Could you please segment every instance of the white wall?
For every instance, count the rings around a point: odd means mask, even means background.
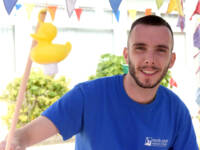
[[[123,48],[126,46],[127,32],[131,26],[132,20],[127,15],[127,9],[135,9],[139,11],[136,18],[143,15],[145,8],[152,8],[152,11],[166,19],[172,27],[174,31],[175,43],[174,50],[177,54],[177,60],[172,71],[173,78],[177,81],[178,87],[173,89],[184,101],[187,104],[191,111],[196,111],[195,94],[199,81],[198,77],[195,74],[195,69],[197,66],[197,62],[192,58],[196,51],[198,51],[192,44],[192,36],[197,22],[194,17],[193,21],[190,22],[188,19],[195,8],[194,4],[190,7],[185,7],[186,15],[186,23],[187,23],[184,33],[181,32],[180,28],[176,27],[177,21],[177,13],[173,13],[169,15],[166,15],[167,5],[169,1],[165,1],[160,10],[157,9],[155,0],[132,0],[122,1],[120,8],[120,21],[117,22],[110,8],[110,5],[108,1],[82,0],[77,1],[76,8],[80,7],[84,8],[80,21],[78,21],[74,12],[71,18],[68,18],[64,0],[62,1],[57,1],[59,5],[59,9],[57,10],[55,19],[53,23],[57,26],[59,32],[54,42],[57,43],[64,43],[68,41],[72,42],[72,50],[68,57],[58,64],[59,70],[58,76],[63,75],[71,79],[71,86],[77,83],[87,80],[89,76],[95,73],[97,64],[101,54],[106,53],[114,53],[118,55],[122,55]],[[1,24],[11,25],[15,25],[15,60],[0,59],[0,64],[7,64],[9,69],[3,69],[4,73],[1,73],[0,82],[5,83],[17,75],[22,76],[24,71],[32,40],[29,33],[33,33],[32,26],[35,26],[37,22],[37,16],[43,1],[35,1],[40,7],[33,10],[30,21],[27,18],[25,8],[20,9],[16,14],[14,11],[10,17],[6,14],[1,1],[0,4],[1,8],[0,13]],[[49,13],[47,15],[46,21],[51,21]],[[33,66],[41,67],[43,66],[33,63]],[[48,1],[52,4],[56,2],[54,1]],[[5,85],[1,84],[1,88]],[[10,58],[14,57],[10,55]],[[192,3],[187,1],[187,3]]]

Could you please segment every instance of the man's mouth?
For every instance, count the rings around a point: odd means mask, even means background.
[[[148,68],[150,67],[146,68],[148,67],[144,67],[139,70],[146,75],[152,75],[156,74],[159,70],[159,69],[154,67]]]
[[[154,74],[158,71],[153,70],[153,71],[142,70],[143,73],[150,75]]]

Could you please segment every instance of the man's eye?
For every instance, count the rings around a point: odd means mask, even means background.
[[[167,52],[166,51],[165,49],[159,49],[156,51],[163,53]]]
[[[145,48],[143,47],[136,47],[136,50],[145,50]]]

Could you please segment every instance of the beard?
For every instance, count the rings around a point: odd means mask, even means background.
[[[147,83],[144,83],[141,81],[139,79],[136,75],[136,70],[134,65],[130,60],[130,58],[128,62],[129,66],[129,70],[131,77],[135,80],[136,84],[142,88],[153,88],[157,86],[159,83],[160,85],[160,83],[166,74],[168,70],[170,62],[164,69],[163,72],[159,78],[152,84],[150,84],[150,80],[149,79],[145,81]],[[152,68],[157,69],[156,67],[152,67]],[[145,68],[144,66],[143,68]]]

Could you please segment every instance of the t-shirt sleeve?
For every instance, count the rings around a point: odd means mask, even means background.
[[[70,138],[81,130],[82,126],[83,110],[83,104],[84,99],[80,89],[79,86],[77,86],[68,92],[57,101],[44,111],[41,115],[46,117],[51,120],[56,127],[63,138],[63,140],[69,139]]]
[[[181,116],[181,118],[179,122],[178,134],[177,134],[173,148],[173,150],[199,150],[197,143],[195,132],[193,126],[191,117],[189,112],[187,108],[185,106],[185,110],[180,114]]]

